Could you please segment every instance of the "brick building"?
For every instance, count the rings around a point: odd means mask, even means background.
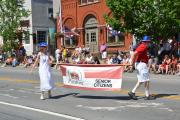
[[[62,4],[62,19],[63,31],[65,35],[63,40],[61,40],[60,28],[58,24],[59,19],[57,16],[57,47],[59,47],[63,45],[67,48],[72,49],[76,47],[78,45],[90,46],[90,47],[91,52],[98,52],[98,49],[101,44],[105,42],[108,46],[108,51],[113,51],[117,50],[128,51],[130,46],[132,42],[132,36],[130,35],[125,35],[119,31],[115,31],[110,28],[112,27],[107,27],[107,25],[103,16],[104,14],[111,15],[111,11],[110,10],[107,6],[106,4],[106,0],[61,0]],[[75,34],[71,31],[74,31],[80,35]],[[59,3],[55,3],[56,5]]]

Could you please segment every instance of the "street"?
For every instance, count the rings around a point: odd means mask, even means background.
[[[52,93],[53,97],[51,99],[41,100],[40,99],[39,82],[38,69],[35,69],[31,74],[29,68],[15,67],[16,68],[9,67],[0,68],[0,120],[63,120],[145,120],[179,120],[180,116],[180,88],[179,90],[180,82],[180,76],[170,75],[159,75],[151,74],[151,85],[150,87],[151,93],[155,95],[158,99],[148,101],[144,100],[144,90],[143,85],[138,91],[139,100],[135,101],[134,100],[130,100],[127,94],[129,90],[133,88],[136,82],[136,75],[135,71],[132,73],[124,73],[123,77],[122,90],[116,91],[90,91],[80,90],[76,89],[64,88],[62,82],[62,78],[59,70],[52,69],[53,74],[53,78],[56,82],[56,87]]]

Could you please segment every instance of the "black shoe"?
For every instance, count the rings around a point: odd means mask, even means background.
[[[155,100],[157,98],[154,96],[149,95],[149,96],[144,98],[144,100]]]
[[[130,99],[137,100],[139,99],[134,95],[136,94],[132,92],[128,92],[128,94],[130,98]]]

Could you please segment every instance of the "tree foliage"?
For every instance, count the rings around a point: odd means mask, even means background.
[[[162,39],[166,39],[172,37],[176,33],[180,32],[180,1],[178,0],[106,0],[106,2],[108,6],[111,10],[112,12],[112,16],[109,16],[105,15],[105,18],[108,24],[110,24],[114,29],[119,30],[123,32],[127,32],[132,34],[136,36],[138,38],[142,38],[143,35],[149,35],[154,39],[156,39],[160,37]]]
[[[20,27],[20,23],[23,17],[27,17],[29,15],[29,11],[25,10],[24,6],[23,8],[24,2],[24,0],[0,0],[0,35],[3,36],[5,46],[8,46],[8,48],[12,48],[16,47],[18,43],[17,38],[17,31]]]

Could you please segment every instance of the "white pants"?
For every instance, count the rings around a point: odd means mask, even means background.
[[[104,51],[104,53],[103,51],[101,55],[102,59],[106,59],[107,57],[107,51]]]
[[[146,63],[142,62],[136,62],[135,65],[135,67],[137,71],[137,77],[139,82],[145,82],[150,80],[148,67]]]

